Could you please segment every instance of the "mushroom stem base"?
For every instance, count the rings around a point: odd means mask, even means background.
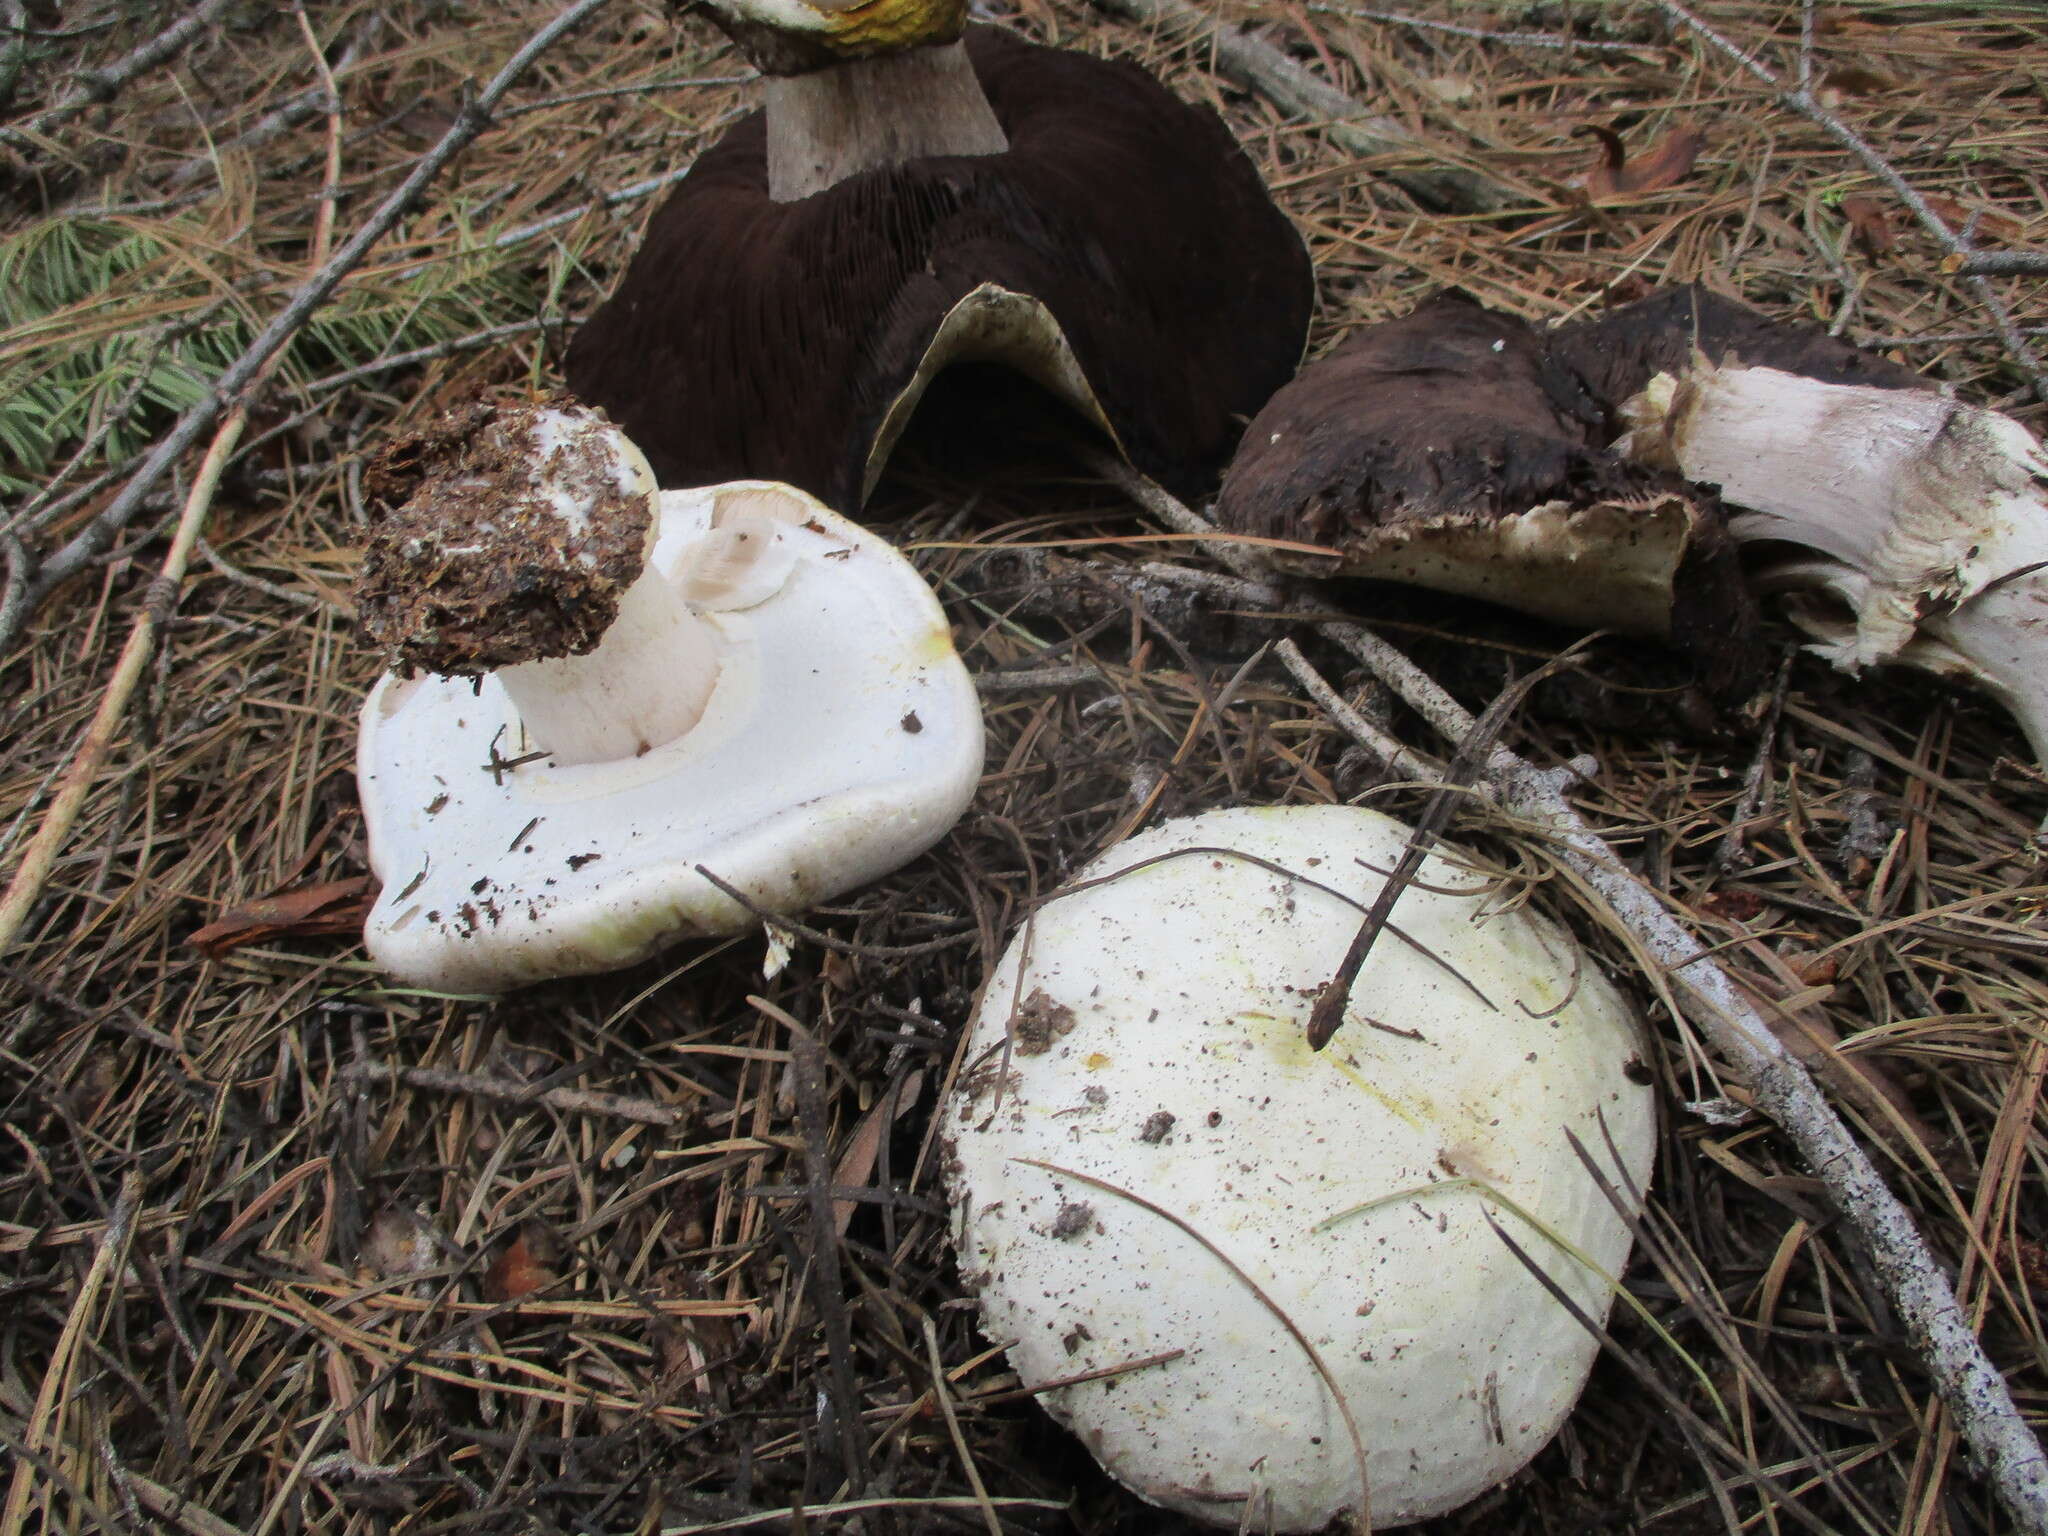
[[[801,74],[771,77],[767,83],[767,152],[770,196],[774,202],[791,202],[823,191],[862,171],[937,156],[982,156],[1002,153],[1009,147],[960,41],[843,63]]]
[[[692,611],[664,574],[651,564],[621,597],[618,613],[596,648],[584,655],[531,661],[499,670],[496,675],[517,710],[526,739],[519,752],[547,751],[559,767],[628,759],[675,739],[698,723],[719,673],[716,632]]]

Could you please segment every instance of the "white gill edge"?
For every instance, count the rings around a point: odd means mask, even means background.
[[[985,282],[967,294],[950,310],[936,330],[915,374],[891,404],[870,445],[862,490],[863,502],[877,483],[888,458],[929,385],[942,369],[957,362],[992,361],[1012,367],[1071,405],[1105,433],[1121,455],[1124,445],[1095,395],[1068,340],[1050,310],[1039,299]]]

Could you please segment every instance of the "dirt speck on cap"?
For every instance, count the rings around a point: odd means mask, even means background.
[[[1050,998],[1042,989],[1034,989],[1017,1011],[1013,1023],[1017,1054],[1028,1056],[1039,1055],[1049,1050],[1056,1039],[1070,1032],[1077,1019],[1071,1008]]]

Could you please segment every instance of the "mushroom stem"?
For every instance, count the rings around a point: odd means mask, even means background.
[[[495,673],[516,708],[530,749],[549,752],[558,767],[631,758],[681,737],[699,721],[719,673],[718,636],[712,626],[694,612],[666,576],[651,562],[620,597],[617,616],[593,650],[582,655],[534,660],[501,668]]]
[[[980,156],[1002,153],[1010,147],[960,41],[847,61],[799,74],[770,76],[767,83],[767,152],[770,198],[776,202],[791,202],[825,190],[862,171],[935,156]]]
[[[1854,609],[1854,629],[1812,621],[1831,660],[1846,670],[1895,659],[1975,679],[2013,709],[2038,756],[2048,762],[2048,452],[2017,422],[1938,392],[1832,384],[1772,369],[1705,365],[1676,382],[1662,374],[1621,409],[1634,428],[1619,446],[1633,457],[1669,464],[1690,480],[1713,483],[1738,514],[1734,531],[1745,540],[1787,542],[1816,552],[1763,575],[1769,584],[1824,586]]]

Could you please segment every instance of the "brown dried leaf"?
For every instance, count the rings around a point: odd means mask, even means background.
[[[887,1096],[876,1101],[862,1117],[835,1169],[832,1182],[836,1187],[851,1188],[867,1184],[877,1163],[881,1143],[892,1122],[914,1106],[921,1093],[925,1075],[921,1071],[910,1074],[893,1100]],[[846,1198],[834,1202],[834,1223],[839,1236],[844,1237],[859,1202]]]
[[[1868,255],[1878,257],[1888,253],[1896,244],[1885,208],[1876,198],[1860,195],[1842,197],[1840,208],[1849,225],[1853,242]]]
[[[1865,63],[1846,63],[1830,66],[1823,77],[1823,90],[1843,96],[1875,95],[1898,90],[1905,84],[1900,77],[1879,67]]]
[[[1622,139],[1610,129],[1589,125],[1578,131],[1599,139],[1603,147],[1603,162],[1584,175],[1584,188],[1593,199],[1633,195],[1670,188],[1688,177],[1705,140],[1702,132],[1686,126],[1675,127],[1647,154],[1630,161]]]
[[[1966,204],[1940,194],[1923,194],[1924,201],[1952,229],[1959,233],[1970,228],[1975,242],[2011,243],[2023,239],[2028,226],[2026,221],[1979,204]]]
[[[520,1300],[555,1283],[557,1276],[551,1265],[557,1254],[556,1244],[545,1231],[529,1222],[491,1264],[484,1277],[483,1292],[486,1300],[496,1303]]]
[[[1745,923],[1758,916],[1765,904],[1762,897],[1752,892],[1716,890],[1707,894],[1694,902],[1694,910],[1699,914],[1731,923]]]
[[[194,932],[187,941],[210,958],[218,959],[242,947],[286,936],[359,935],[366,914],[376,895],[375,882],[368,876],[362,876],[301,887],[232,908],[215,921]]]

